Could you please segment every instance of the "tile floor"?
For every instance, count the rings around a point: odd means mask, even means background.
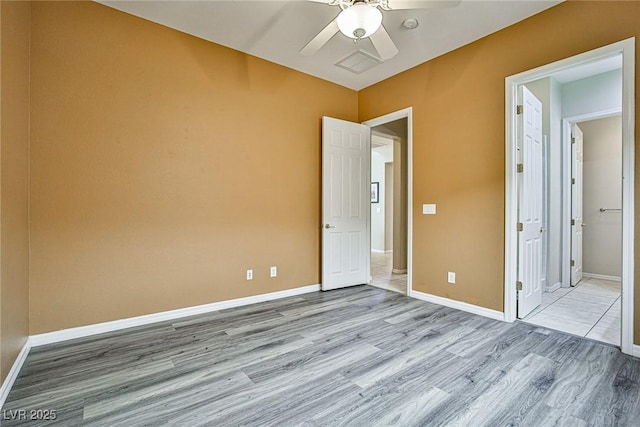
[[[392,273],[392,261],[393,253],[388,253],[384,254],[371,252],[371,270],[372,280],[370,284],[373,286],[401,293],[406,295],[407,281],[407,275]]]
[[[561,288],[551,293],[544,293],[542,304],[522,320],[528,323],[620,346],[621,302],[621,283],[617,282],[591,278],[585,278],[574,288]]]

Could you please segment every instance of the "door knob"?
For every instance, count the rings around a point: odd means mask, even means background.
[[[583,227],[587,225],[586,223],[581,223],[582,228]]]
[[[327,229],[331,229],[336,227],[329,224],[325,224],[324,228]]]
[[[546,231],[547,230],[543,227],[540,227],[540,233],[542,233]]]

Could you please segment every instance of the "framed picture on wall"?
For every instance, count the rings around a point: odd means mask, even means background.
[[[372,182],[371,185],[371,203],[379,203],[379,182]]]

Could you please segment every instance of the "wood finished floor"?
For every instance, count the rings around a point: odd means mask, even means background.
[[[509,324],[413,299],[400,294],[366,286],[333,291],[313,293],[100,336],[32,350],[0,414],[0,425],[121,426],[424,426],[640,426],[640,360],[623,354],[616,347],[518,322]],[[56,421],[18,420],[19,410],[56,410]]]

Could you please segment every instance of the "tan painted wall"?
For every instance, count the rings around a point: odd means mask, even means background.
[[[503,310],[504,241],[504,161],[505,157],[504,82],[508,76],[630,37],[640,37],[640,2],[570,2],[559,5],[522,22],[372,86],[359,92],[359,118],[363,121],[410,106],[414,108],[414,219],[413,240],[414,289],[478,305],[496,310]],[[640,342],[640,286],[636,286],[635,343]],[[423,216],[419,207],[426,202],[437,203],[437,216]],[[446,284],[447,271],[456,271],[457,285]],[[635,282],[640,284],[640,268],[636,268]],[[640,184],[636,184],[636,200],[640,200]],[[640,73],[636,73],[636,86],[640,87]],[[640,108],[636,114],[636,123],[640,123]],[[636,255],[636,265],[640,265],[640,255]],[[636,182],[640,182],[640,173],[636,172]],[[636,70],[640,68],[636,55]]]
[[[568,2],[358,93],[94,4],[38,3],[33,6],[32,55],[32,198],[31,333],[38,333],[319,282],[319,117],[324,114],[352,120],[364,120],[409,106],[414,106],[414,286],[419,290],[499,310],[503,305],[504,197],[504,77],[638,34],[640,2]],[[437,216],[421,216],[419,206],[424,202],[438,203]],[[279,265],[280,278],[267,279],[268,266]],[[446,285],[446,271],[457,271],[457,285]],[[254,282],[244,281],[245,268],[256,270]],[[636,310],[636,342],[640,342],[640,310]],[[640,292],[636,292],[636,306],[640,308]]]
[[[1,95],[0,116],[0,302],[0,382],[4,380],[15,359],[25,342],[28,335],[29,307],[29,201],[29,66],[30,2],[10,2],[2,1],[0,5],[0,91]]]
[[[622,212],[600,212],[599,208],[612,209],[622,207],[622,131],[621,116],[607,118],[578,123],[584,135],[583,182],[583,220],[586,225],[583,229],[583,273],[589,273],[620,277],[622,269]]]
[[[357,120],[357,92],[175,31],[94,3],[34,3],[32,18],[32,123],[31,194],[32,200],[31,317],[30,332],[34,334],[319,283],[320,279],[320,117],[328,115],[348,120]],[[278,278],[269,279],[269,266],[278,266]],[[253,267],[255,280],[245,281],[245,270]]]

